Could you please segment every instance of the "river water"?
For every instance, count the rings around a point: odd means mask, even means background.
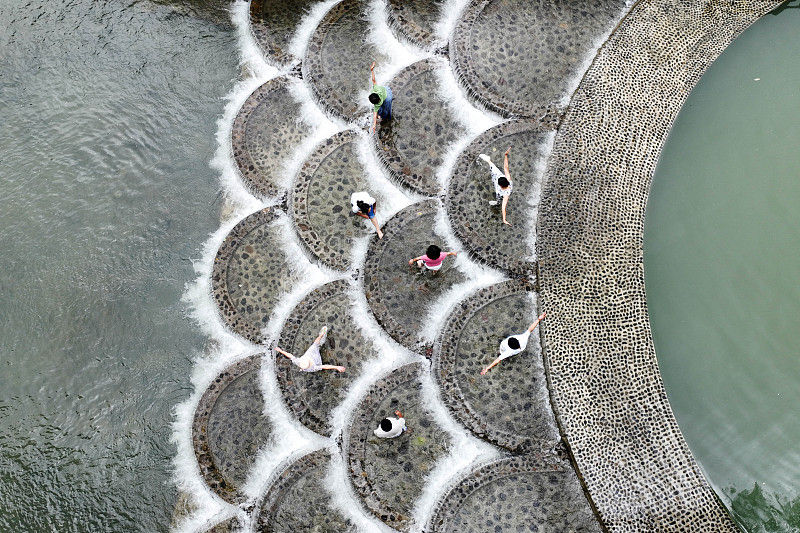
[[[740,521],[751,531],[800,531],[800,275],[800,37],[800,6],[795,0],[792,7],[761,19],[732,44],[699,82],[676,121],[655,174],[647,214],[645,238],[645,264],[648,304],[657,354],[671,404],[692,451]]]
[[[34,1],[1,0],[0,9],[0,301],[0,531],[163,531],[168,528],[175,501],[171,463],[176,451],[170,440],[173,407],[190,393],[191,359],[203,351],[205,340],[180,301],[186,283],[195,277],[192,263],[208,234],[219,226],[219,176],[208,167],[216,149],[216,123],[238,71],[236,38],[223,2],[166,2],[106,0]]]

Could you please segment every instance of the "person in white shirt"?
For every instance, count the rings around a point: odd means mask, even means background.
[[[359,191],[361,192],[356,192],[351,195],[351,210],[353,214],[369,220],[375,227],[379,239],[382,239],[383,233],[380,228],[376,219],[376,200],[369,195],[366,191]]]
[[[392,417],[384,418],[373,432],[378,438],[394,438],[400,435],[407,430],[406,424],[402,414],[399,410],[395,411],[396,418]]]
[[[515,355],[524,351],[527,345],[530,335],[539,323],[546,315],[546,313],[542,313],[535,322],[531,324],[527,330],[521,334],[509,336],[501,342],[499,349],[499,356],[489,365],[485,368],[481,370],[480,374],[484,375],[492,368],[498,364],[504,359]]]
[[[495,199],[489,202],[490,205],[495,206],[501,203],[502,220],[505,225],[512,225],[506,220],[507,212],[507,205],[513,188],[513,184],[510,176],[509,163],[509,154],[511,147],[509,147],[504,154],[504,171],[502,171],[492,162],[490,157],[486,154],[480,154],[479,158],[487,162],[490,167],[491,176],[495,194]]]
[[[320,352],[320,347],[326,342],[328,329],[325,325],[320,331],[319,335],[312,344],[301,357],[296,357],[292,354],[283,350],[279,347],[275,347],[275,351],[283,355],[289,359],[304,372],[316,372],[320,370],[336,370],[339,372],[345,372],[346,368],[342,366],[322,364]]]

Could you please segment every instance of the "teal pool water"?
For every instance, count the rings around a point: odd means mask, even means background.
[[[648,305],[657,355],[671,404],[692,451],[723,498],[747,531],[800,531],[800,52],[800,7],[796,1],[777,15],[767,15],[744,33],[709,69],[689,98],[668,139],[655,174],[647,212],[645,239],[645,265]]]

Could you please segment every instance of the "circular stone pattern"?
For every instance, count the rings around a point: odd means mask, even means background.
[[[549,402],[549,395],[539,345],[538,335],[535,330],[524,352],[504,360],[482,377],[479,372],[497,357],[499,344],[507,336],[524,332],[537,316],[529,283],[519,280],[512,280],[483,289],[460,303],[449,317],[434,347],[434,374],[441,389],[444,402],[457,420],[479,437],[517,452],[552,449],[560,438]]]
[[[537,118],[556,113],[560,102],[567,94],[574,80],[581,75],[584,62],[602,36],[611,31],[624,14],[628,0],[599,0],[594,2],[509,0],[472,0],[461,16],[453,33],[450,49],[451,60],[457,75],[467,87],[469,93],[487,108],[508,116],[512,115]]]
[[[460,154],[449,182],[445,205],[454,233],[474,257],[492,266],[502,268],[516,275],[527,275],[535,269],[529,244],[531,234],[535,232],[535,217],[539,205],[531,205],[532,196],[540,190],[541,182],[535,165],[542,155],[542,146],[549,134],[534,123],[525,121],[510,121],[491,128],[478,137]],[[500,206],[492,206],[488,203],[496,198],[488,164],[477,157],[481,154],[488,154],[498,168],[503,170],[503,153],[510,146],[509,165],[513,188],[507,208],[507,219],[512,225],[503,225]]]
[[[298,25],[311,7],[319,0],[252,0],[250,6],[250,19],[252,32],[261,49],[269,59],[281,64],[287,63],[297,59],[289,52],[289,44]]]
[[[416,363],[401,367],[378,381],[371,389],[357,408],[353,421],[346,436],[344,453],[348,460],[352,482],[358,495],[373,514],[387,524],[398,529],[407,529],[411,521],[410,514],[425,485],[426,479],[438,460],[448,453],[450,446],[449,435],[436,425],[421,394],[423,365]],[[377,438],[372,432],[384,417],[393,416],[394,410],[401,410],[409,430],[394,439]]]
[[[444,4],[444,0],[389,0],[389,9],[388,14],[390,25],[401,33],[408,41],[424,47],[428,47],[436,43],[436,32],[435,27],[441,16],[441,9]]]
[[[256,507],[254,514],[256,518],[256,531],[260,533],[291,533],[308,532],[329,533],[352,532],[358,531],[354,525],[331,506],[329,494],[325,488],[324,481],[330,460],[327,452],[320,450],[307,455],[293,462],[284,468],[272,482],[270,487]]]
[[[286,165],[295,150],[305,137],[310,128],[301,121],[299,104],[293,98],[289,90],[289,84],[294,82],[284,77],[270,80],[263,84],[248,97],[235,118],[232,130],[232,140],[233,154],[246,186],[256,195],[264,197],[274,197],[280,194]]]
[[[535,454],[504,459],[484,466],[467,476],[450,490],[439,502],[427,529],[434,533],[536,532],[598,532],[602,531],[583,492],[577,477],[571,466],[554,458],[543,459]]]
[[[344,271],[350,267],[353,242],[357,237],[374,233],[373,225],[364,219],[351,214],[350,195],[354,192],[370,189],[363,167],[358,157],[357,135],[354,131],[346,130],[329,138],[317,147],[301,169],[291,196],[290,209],[300,238],[317,258],[332,268]]]
[[[410,349],[415,350],[421,348],[419,336],[431,308],[449,288],[464,280],[464,276],[454,267],[455,259],[451,257],[446,258],[438,274],[428,271],[420,272],[417,267],[408,265],[409,259],[423,255],[430,244],[437,244],[445,251],[449,251],[444,244],[444,239],[435,233],[434,228],[438,205],[437,200],[429,200],[404,208],[384,225],[384,238],[371,240],[364,268],[364,282],[367,302],[378,322],[393,338]]]
[[[206,533],[234,533],[239,531],[244,527],[241,523],[236,517],[232,517],[222,521],[211,527],[203,532]]]
[[[223,318],[233,330],[252,342],[259,343],[263,340],[261,331],[266,326],[278,297],[290,287],[291,279],[287,258],[279,245],[281,228],[276,228],[273,223],[277,216],[276,208],[270,207],[252,214],[238,223],[228,235],[216,254],[212,275],[212,291]]]
[[[310,39],[302,67],[303,77],[309,84],[316,96],[328,110],[348,120],[368,110],[369,103],[366,97],[369,89],[370,63],[375,60],[379,65],[385,62],[385,58],[375,46],[368,41],[369,24],[367,13],[369,0],[344,0],[332,8],[325,16]]]
[[[453,118],[447,105],[439,96],[439,80],[436,74],[436,68],[445,68],[441,59],[431,58],[411,65],[396,75],[388,84],[393,93],[392,120],[384,125],[380,125],[375,139],[376,147],[379,157],[394,179],[410,189],[425,195],[436,195],[439,191],[439,183],[435,173],[443,161],[443,157],[453,142],[466,133],[465,129]]]
[[[201,475],[211,489],[229,503],[239,503],[246,498],[240,490],[246,480],[247,474],[259,449],[266,443],[273,428],[263,415],[264,401],[259,385],[259,374],[262,354],[257,354],[237,362],[225,369],[209,386],[201,398],[195,412],[192,431],[194,451],[200,468]]]
[[[343,400],[350,385],[359,375],[364,362],[376,356],[371,343],[362,336],[351,315],[351,304],[347,294],[349,286],[346,281],[340,280],[325,285],[313,291],[296,306],[287,320],[281,333],[279,344],[281,348],[299,357],[312,343],[323,326],[328,326],[327,340],[320,350],[323,363],[346,366],[346,372],[322,371],[314,373],[302,372],[285,357],[278,355],[276,366],[278,382],[288,407],[306,427],[322,435],[328,435],[331,430],[328,421],[329,414]]]

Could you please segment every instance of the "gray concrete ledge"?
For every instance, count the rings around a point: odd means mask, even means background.
[[[421,393],[421,374],[427,369],[420,363],[413,363],[402,367],[377,380],[357,407],[351,424],[343,438],[343,453],[349,466],[350,478],[356,493],[368,509],[383,522],[397,529],[407,530],[411,524],[411,512],[423,489],[427,477],[438,461],[446,455],[450,448],[449,435],[437,426]],[[372,432],[384,417],[393,416],[394,410],[400,410],[406,419],[409,430],[394,439],[377,438]]]
[[[435,26],[441,16],[441,10],[446,0],[388,0],[388,17],[390,26],[406,40],[421,47],[430,47],[437,44],[437,37],[435,33]]]
[[[293,56],[289,50],[289,44],[300,22],[310,8],[321,0],[251,0],[250,7],[250,14],[251,30],[256,40],[266,57],[278,64],[286,64],[300,59]]]
[[[339,280],[324,285],[308,294],[294,309],[284,324],[278,344],[281,348],[299,357],[310,345],[317,336],[322,326],[328,325],[327,341],[320,350],[323,363],[346,366],[346,372],[324,371],[313,373],[303,372],[282,355],[276,355],[276,370],[278,382],[284,399],[289,409],[308,428],[322,435],[330,435],[329,418],[332,410],[344,400],[348,388],[360,375],[364,362],[376,356],[371,342],[363,337],[351,314],[351,304],[347,293],[351,289],[347,281]]]
[[[478,437],[518,453],[552,450],[560,439],[549,401],[549,394],[536,335],[532,336],[526,351],[504,361],[482,377],[479,371],[497,357],[499,344],[506,336],[523,332],[537,315],[531,296],[532,287],[527,281],[511,280],[481,290],[459,303],[450,315],[434,345],[433,356],[433,372],[442,392],[443,401],[457,420]]]
[[[272,430],[272,424],[263,416],[264,400],[258,384],[262,354],[256,354],[234,363],[217,376],[204,393],[199,402],[194,415],[192,429],[192,440],[201,475],[211,490],[230,503],[242,503],[246,498],[241,489],[258,451],[268,440]]]
[[[425,530],[429,533],[540,532],[563,532],[578,533],[601,532],[602,528],[594,514],[571,465],[555,456],[523,455],[504,459],[481,466],[461,479],[439,501]]]
[[[357,531],[356,527],[331,506],[330,497],[324,485],[324,479],[329,467],[330,459],[327,451],[320,449],[283,466],[279,473],[271,482],[269,488],[256,505],[253,515],[255,530],[260,533],[298,533],[303,532],[326,533],[340,533]]]
[[[672,124],[693,86],[709,66],[736,36],[780,1],[683,1],[640,0],[602,47],[575,94],[558,133],[546,173],[537,232],[541,308],[549,314],[542,326],[544,351],[555,412],[590,495],[609,531],[734,531],[738,530],[695,462],[673,416],[659,372],[648,319],[644,281],[643,234],[646,207],[653,172]]]
[[[284,191],[281,184],[284,180],[285,166],[296,148],[306,137],[309,129],[301,120],[300,107],[289,92],[288,85],[293,82],[284,76],[266,82],[251,94],[240,109],[234,121],[231,140],[234,158],[247,188],[255,195],[261,197],[276,197]]]

